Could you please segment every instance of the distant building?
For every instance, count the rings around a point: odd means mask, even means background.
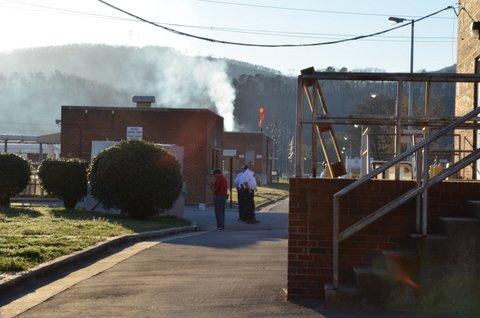
[[[39,165],[41,161],[47,158],[55,158],[59,156],[60,152],[60,133],[54,133],[52,134],[36,136],[20,135],[0,135],[0,142],[2,146],[0,152],[7,153],[13,153],[21,156],[28,160],[35,167]]]
[[[478,32],[472,32],[472,27],[478,28],[478,24],[474,25],[473,23],[480,20],[480,2],[477,0],[459,0],[459,6],[465,8],[459,11],[458,26],[457,55],[457,73],[480,73],[480,40]],[[479,106],[479,99],[480,97],[478,85],[470,83],[458,83],[456,89],[456,108],[455,115],[460,116]],[[456,140],[455,148],[462,150],[472,150],[472,146],[480,147],[480,139],[478,136],[479,130],[475,133],[471,130],[466,131],[457,131],[461,136],[460,141]],[[469,179],[475,176],[480,180],[480,163],[473,166],[465,168],[462,173],[462,177]]]
[[[235,150],[235,155],[233,158],[233,172],[235,173],[241,169],[243,165],[253,160],[255,167],[255,174],[260,184],[264,185],[272,181],[272,172],[273,164],[272,155],[273,143],[272,139],[263,133],[233,132],[224,132],[223,137],[223,146],[224,150]],[[224,160],[224,167],[227,172],[230,170],[229,165],[230,160]]]
[[[118,141],[132,138],[145,140],[161,144],[170,144],[184,147],[183,175],[187,190],[186,204],[207,203],[211,202],[212,195],[207,183],[213,169],[222,167],[223,118],[208,109],[189,109],[151,108],[144,104],[150,101],[140,100],[142,104],[135,107],[62,106],[61,115],[61,157],[77,157],[87,160],[92,159],[92,142],[97,141]]]

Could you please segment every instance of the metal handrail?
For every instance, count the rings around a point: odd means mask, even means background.
[[[450,131],[456,128],[468,120],[480,114],[480,107],[479,107],[466,114],[423,140],[417,144],[411,147],[401,154],[393,158],[382,165],[341,190],[335,193],[333,197],[333,287],[338,289],[339,257],[339,243],[350,236],[362,229],[412,198],[422,193],[424,196],[425,205],[427,200],[426,193],[427,189],[460,170],[469,164],[480,158],[480,151],[475,151],[442,172],[430,180],[428,180],[428,171],[426,171],[426,167],[428,148],[430,144]],[[378,174],[382,173],[394,165],[414,154],[422,148],[425,148],[423,179],[423,184],[414,188],[386,204],[371,214],[339,233],[339,198],[362,185]],[[426,206],[424,206],[423,222],[426,223]],[[426,224],[424,224],[423,231],[426,235]]]
[[[456,121],[450,124],[439,130],[427,138],[423,140],[414,146],[411,147],[401,154],[393,158],[364,176],[359,179],[348,186],[339,191],[334,195],[334,199],[339,197],[349,192],[355,188],[363,184],[369,180],[373,177],[385,171],[392,166],[396,164],[410,156],[417,151],[441,137],[451,130],[452,130],[459,126],[464,122],[477,115],[480,114],[480,107],[476,108],[467,114],[461,117]]]

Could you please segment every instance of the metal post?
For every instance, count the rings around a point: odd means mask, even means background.
[[[314,124],[311,129],[312,133],[311,154],[311,159],[312,173],[312,177],[315,178],[317,177],[317,136],[316,125]]]
[[[361,163],[360,172],[360,176],[363,176],[369,173],[369,145],[368,134],[369,130],[368,127],[364,128],[364,126],[361,126],[361,146],[360,153]]]
[[[230,157],[229,163],[230,165],[229,169],[230,181],[230,208],[234,207],[233,206],[232,189],[233,191],[233,157]],[[238,200],[238,192],[237,194],[237,202]]]
[[[422,221],[421,222],[422,216],[422,194],[418,194],[416,198],[416,232],[420,234]],[[417,186],[421,186],[422,181],[423,177],[422,168],[422,151],[418,150],[415,155],[416,159],[416,180]]]
[[[427,186],[428,188],[429,174],[429,158],[428,154],[429,150],[429,146],[427,144],[424,148],[423,153],[423,159],[422,184],[425,190],[423,191],[422,196],[422,236],[426,236],[427,235],[428,219],[428,191]]]
[[[303,110],[304,106],[303,103],[302,80],[299,76],[298,80],[297,91],[297,109],[296,120],[297,118],[296,132],[295,147],[296,145],[295,161],[296,159],[295,171],[296,177],[299,178],[303,176],[303,160],[304,162],[303,155],[303,124],[300,122],[303,118]]]
[[[338,290],[339,282],[339,203],[338,199],[334,195],[333,204],[333,288]]]
[[[8,139],[4,140],[4,153],[7,153],[8,151],[8,140],[6,140]]]
[[[410,73],[413,73],[414,63],[414,29],[415,21],[416,20],[412,19],[411,28],[411,44],[410,61]]]
[[[410,73],[413,73],[414,65],[414,26],[415,20],[411,20],[411,38],[410,59]],[[408,86],[409,91],[408,112],[408,117],[410,118],[413,114],[413,102],[412,87],[412,83],[413,82],[409,81],[409,88]],[[410,125],[408,129],[413,129]]]
[[[421,226],[422,224],[421,232],[423,236],[427,236],[428,220],[428,191],[427,187],[429,176],[429,146],[425,145],[423,152],[422,178],[422,184],[425,189],[422,194],[422,209]],[[431,82],[426,82],[425,91],[425,96],[424,115],[427,120],[431,119],[430,118],[431,110]],[[428,126],[423,128],[423,136],[424,140],[429,137],[430,132],[430,128]]]
[[[39,145],[39,162],[40,164],[43,160],[43,145],[41,142]]]
[[[403,81],[398,81],[397,86],[397,97],[395,111],[395,115],[397,123],[395,129],[395,156],[397,156],[401,153],[402,127],[401,119],[402,113],[402,108],[403,86]],[[395,180],[400,180],[400,165],[396,163],[395,168]]]
[[[312,170],[311,170],[313,179],[314,178],[316,178],[317,174],[317,135],[318,131],[317,126],[316,124],[313,124],[311,128],[312,135],[311,146],[311,164]],[[312,94],[309,94],[308,96],[312,112],[312,118],[317,118],[318,111],[317,108],[317,102],[316,95],[314,91],[316,90],[316,86],[312,86]]]
[[[351,138],[348,139],[349,143],[349,159],[352,159],[352,143]]]

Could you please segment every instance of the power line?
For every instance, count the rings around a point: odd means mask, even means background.
[[[23,5],[41,8],[60,12],[61,13],[65,13],[78,14],[95,17],[106,18],[121,20],[125,20],[124,18],[120,17],[105,15],[84,11],[66,9],[55,7],[38,4],[31,3],[27,2],[12,0],[1,0],[1,1],[10,3]],[[133,18],[128,20],[133,21]]]
[[[228,32],[238,33],[257,34],[261,35],[282,36],[287,36],[293,35],[308,38],[312,36],[311,38],[321,38],[317,36],[332,36],[337,38],[342,37],[352,37],[359,36],[359,34],[351,34],[329,33],[305,32],[299,32],[275,30],[261,29],[236,28],[220,27],[206,26],[192,25],[180,24],[166,23],[156,22],[156,23],[165,25],[181,27],[201,29],[213,31]],[[451,39],[453,36],[416,36],[415,39]],[[381,36],[380,34],[379,38],[390,39],[396,38],[399,39],[406,39],[410,42],[410,36]],[[454,35],[453,38],[457,38]]]
[[[373,33],[350,38],[331,41],[311,43],[295,44],[258,44],[242,42],[228,41],[211,38],[192,34],[180,31],[154,22],[141,17],[122,9],[102,0],[97,0],[100,2],[118,11],[144,22],[160,28],[175,34],[193,38],[214,43],[234,45],[240,46],[272,48],[277,47],[304,47],[328,45],[353,41],[367,38],[383,34],[411,25],[412,22],[403,24],[384,30]],[[414,21],[418,22],[438,14],[447,10],[453,9],[452,5],[448,7],[419,18]]]
[[[395,16],[398,14],[390,14],[372,13],[364,12],[346,11],[324,10],[303,8],[293,7],[288,7],[268,5],[254,4],[234,2],[229,1],[209,0],[194,0],[199,2],[219,4],[224,5],[238,6],[251,7],[280,10],[295,11],[305,12],[320,13],[333,14],[352,15],[371,16],[386,17]],[[407,15],[404,17],[415,18],[420,18],[421,16]],[[454,19],[456,18],[444,17],[434,17],[437,19]]]
[[[239,28],[223,27],[200,25],[195,25],[174,23],[170,23],[155,21],[155,23],[163,25],[188,28],[221,32],[238,33],[279,37],[304,38],[329,39],[340,39],[343,37],[353,37],[360,36],[357,34],[322,33],[312,32],[286,31],[278,30]],[[84,11],[80,11],[61,8],[42,5],[12,0],[0,0],[5,2],[23,5],[45,9],[49,12],[78,16],[85,16],[110,20],[130,22],[142,22],[137,19],[100,14]],[[451,37],[441,36],[416,36],[416,42],[442,43],[447,41],[437,41],[437,39],[451,39]],[[378,38],[390,39],[410,39],[410,36],[385,36],[379,35]],[[5,6],[0,6],[3,7],[13,9],[41,12],[41,10],[17,7]],[[389,42],[405,42],[401,41],[393,40]],[[423,39],[428,39],[427,41],[423,41]],[[375,40],[376,42],[381,40]]]

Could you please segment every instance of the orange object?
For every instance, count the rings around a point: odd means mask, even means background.
[[[262,127],[263,125],[263,124],[265,117],[265,108],[262,106],[260,106],[259,109],[259,127]]]

